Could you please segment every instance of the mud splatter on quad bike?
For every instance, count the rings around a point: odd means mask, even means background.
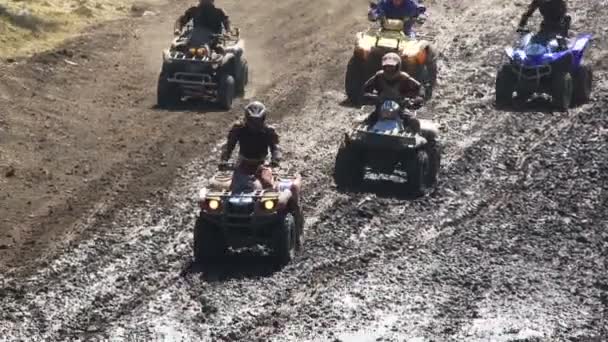
[[[184,97],[199,98],[218,102],[222,109],[228,110],[232,107],[233,99],[237,96],[243,95],[248,81],[248,62],[243,56],[243,48],[238,29],[226,34],[214,34],[208,33],[204,43],[193,44],[192,35],[194,31],[189,24],[180,35],[175,38],[170,48],[163,51],[163,63],[158,82],[157,93],[157,102],[160,107],[168,107],[178,104]]]
[[[371,27],[367,31],[357,33],[354,52],[348,63],[345,78],[345,88],[348,99],[353,103],[357,105],[361,103],[363,94],[362,85],[381,68],[381,59],[387,52],[394,52],[402,56],[402,69],[421,83],[425,89],[425,100],[429,100],[432,96],[433,90],[436,84],[437,76],[437,67],[436,54],[434,49],[429,41],[416,39],[408,36],[403,32],[404,20],[389,19],[381,21],[380,27]]]
[[[296,248],[301,242],[303,227],[297,227],[295,210],[300,210],[294,204],[294,195],[291,190],[294,185],[300,188],[301,182],[301,175],[275,173],[275,188],[266,189],[252,185],[242,188],[231,187],[234,165],[225,165],[210,179],[208,187],[201,189],[199,196],[200,213],[194,229],[194,258],[196,263],[204,263],[222,256],[229,246],[236,248],[250,247],[260,244],[271,248],[279,265],[287,265],[294,257]]]

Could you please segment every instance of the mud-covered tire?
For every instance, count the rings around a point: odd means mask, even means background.
[[[573,104],[577,105],[581,105],[589,102],[593,85],[593,74],[592,67],[587,64],[582,64],[576,71],[573,76],[574,88],[574,99]]]
[[[429,171],[425,179],[426,185],[429,187],[435,186],[437,182],[439,170],[440,170],[441,158],[440,149],[436,141],[430,141],[427,150],[427,154],[429,158]]]
[[[345,89],[348,99],[352,104],[357,105],[361,105],[363,98],[363,86],[366,80],[364,66],[355,56],[352,56],[348,63],[345,78]]]
[[[495,86],[495,99],[497,107],[506,107],[510,106],[513,102],[513,94],[515,87],[516,78],[508,65],[503,65],[499,70],[496,77]]]
[[[226,249],[225,241],[218,227],[206,222],[200,217],[198,217],[196,222],[193,235],[193,249],[194,261],[197,263],[207,263],[222,257],[225,253]]]
[[[421,149],[416,152],[414,159],[409,161],[407,165],[407,187],[411,190],[413,194],[418,195],[424,195],[426,191],[427,187],[427,182],[429,178],[430,166],[429,156],[427,150]]]
[[[365,166],[357,150],[350,145],[351,144],[342,143],[339,149],[336,157],[333,176],[336,186],[340,189],[345,189],[358,186],[363,182],[365,171]]]
[[[559,111],[567,111],[573,102],[573,98],[574,90],[573,91],[574,84],[572,76],[569,72],[562,71],[558,71],[553,74],[552,81],[552,104],[555,109]]]
[[[438,68],[436,59],[433,57],[425,64],[420,68],[418,79],[424,88],[424,100],[428,101],[432,98],[434,89],[436,85],[437,79]]]
[[[232,104],[235,97],[236,88],[235,84],[235,80],[233,76],[229,74],[224,74],[220,76],[218,92],[218,102],[220,106],[223,110],[229,110],[232,108]]]
[[[274,253],[275,260],[279,266],[285,266],[295,258],[296,240],[297,236],[296,227],[294,216],[290,213],[288,213],[277,226],[273,238],[273,244],[272,248]]]
[[[245,88],[248,83],[249,79],[249,73],[248,62],[244,57],[241,61],[241,64],[239,74],[237,79],[236,80],[236,94],[239,96],[243,96],[245,93]]]
[[[161,108],[168,108],[176,105],[180,102],[181,98],[181,94],[179,86],[168,81],[169,75],[168,73],[161,72],[159,76],[157,87],[157,106]]]

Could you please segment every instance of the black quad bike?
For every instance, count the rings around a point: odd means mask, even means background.
[[[223,110],[230,110],[235,97],[244,95],[245,87],[248,82],[248,64],[245,58],[241,40],[239,30],[224,34],[215,34],[207,33],[203,43],[197,44],[191,44],[194,31],[189,24],[179,36],[175,38],[170,48],[163,51],[163,62],[158,82],[157,93],[157,103],[159,107],[170,107],[179,103],[184,97],[199,98],[217,102]]]
[[[363,182],[367,167],[374,172],[386,174],[392,174],[397,170],[406,171],[408,188],[418,195],[423,195],[436,184],[437,176],[440,166],[440,155],[439,144],[437,140],[438,129],[433,122],[416,118],[416,111],[407,111],[407,115],[391,117],[384,117],[380,113],[376,122],[370,123],[359,120],[351,131],[346,134],[340,146],[335,160],[334,177],[336,185],[340,188],[357,187]]]
[[[275,174],[275,187],[271,189],[256,187],[253,180],[251,185],[244,188],[236,189],[232,186],[232,181],[234,165],[223,165],[220,169],[210,180],[208,186],[202,189],[199,194],[200,213],[194,229],[194,258],[196,263],[205,263],[223,256],[229,247],[240,248],[264,245],[271,249],[276,260],[279,265],[286,265],[294,258],[296,249],[300,242],[303,227],[297,227],[296,218],[298,208],[293,204],[294,196],[290,189],[295,182],[299,188],[301,181],[301,176],[292,174]]]

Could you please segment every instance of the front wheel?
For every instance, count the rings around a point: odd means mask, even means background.
[[[408,188],[412,190],[414,194],[419,195],[424,195],[426,190],[427,183],[430,177],[430,166],[429,157],[427,151],[421,149],[416,152],[415,159],[409,162],[407,168],[407,184]]]
[[[232,108],[232,104],[235,96],[235,80],[233,76],[229,74],[223,74],[220,79],[218,93],[218,101],[222,109],[226,110],[230,110]]]
[[[218,227],[215,226],[199,217],[196,222],[194,230],[194,237],[193,250],[194,258],[196,263],[205,263],[223,256],[226,250],[226,245],[223,237]]]
[[[426,184],[430,187],[436,185],[438,177],[441,161],[440,149],[436,141],[430,141],[427,149],[427,153],[429,158],[429,170],[425,180]]]
[[[162,72],[159,76],[157,87],[157,105],[162,108],[168,108],[177,105],[181,99],[181,95],[180,90],[178,86],[168,81],[169,74]]]
[[[593,77],[592,66],[585,64],[581,64],[581,65],[574,74],[573,80],[574,84],[574,103],[577,105],[581,105],[586,103],[590,100],[593,83]]]
[[[296,224],[294,217],[291,213],[288,213],[279,224],[275,232],[273,244],[274,255],[279,266],[285,266],[295,258],[295,251],[297,240]]]
[[[570,106],[571,106],[573,97],[573,80],[571,74],[568,72],[563,72],[559,71],[553,75],[552,84],[552,103],[555,108],[559,111],[567,111]]]
[[[365,167],[362,159],[357,150],[350,144],[343,142],[339,149],[336,157],[333,176],[337,187],[343,189],[360,185],[364,179],[365,171]]]
[[[499,107],[506,107],[512,104],[514,90],[516,81],[515,76],[511,70],[509,66],[505,65],[498,71],[496,78],[495,89],[495,95],[496,105]]]

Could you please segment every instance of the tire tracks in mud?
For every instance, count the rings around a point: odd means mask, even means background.
[[[512,340],[530,338],[562,340],[568,337],[599,335],[603,316],[580,314],[597,308],[605,278],[597,277],[597,285],[589,284],[589,261],[581,255],[601,249],[601,232],[602,214],[586,224],[596,248],[591,250],[584,241],[570,246],[570,236],[554,237],[543,230],[561,231],[544,223],[555,207],[535,209],[533,201],[544,202],[549,193],[546,188],[535,189],[533,173],[539,173],[538,155],[548,148],[558,150],[555,139],[565,135],[570,151],[582,145],[570,136],[591,132],[590,112],[601,114],[602,101],[568,113],[499,113],[491,106],[493,61],[498,54],[504,27],[510,27],[504,18],[477,42],[478,32],[489,18],[460,19],[475,11],[482,12],[491,5],[475,4],[464,15],[454,16],[455,9],[443,9],[444,16],[434,18],[438,42],[445,42],[437,96],[421,115],[432,115],[449,129],[443,134],[444,158],[438,190],[431,196],[411,201],[393,190],[394,184],[375,179],[368,183],[375,193],[341,193],[332,188],[331,170],[341,132],[358,112],[339,105],[342,93],[325,87],[340,87],[341,69],[325,65],[318,57],[311,66],[323,69],[304,74],[307,91],[301,92],[301,79],[275,83],[279,91],[261,94],[277,107],[287,166],[305,173],[304,205],[308,217],[304,252],[294,263],[277,272],[264,265],[265,258],[252,254],[232,257],[214,274],[196,273],[179,276],[191,254],[191,231],[196,213],[192,199],[213,171],[213,158],[200,158],[185,167],[174,185],[143,206],[123,209],[49,266],[28,279],[8,279],[14,291],[0,299],[4,307],[22,312],[24,325],[0,323],[0,333],[23,330],[16,337],[41,336],[60,340],[79,337],[121,339],[132,336],[222,340],[319,340],[370,335],[390,340],[429,339],[482,341],[487,339]],[[589,287],[581,290],[585,296],[563,296],[571,288],[563,271],[551,258],[580,262],[581,272],[568,271]],[[582,210],[581,218],[605,204],[605,182],[600,191],[590,192],[591,209]],[[338,44],[324,53],[335,54],[334,61],[345,61],[349,51],[340,51]],[[580,255],[572,256],[553,244],[566,244]],[[598,74],[602,83],[596,94],[607,92],[604,73]],[[569,330],[559,325],[564,319],[574,325]],[[525,213],[538,222],[529,226]],[[459,40],[450,42],[453,32],[458,32]],[[328,40],[340,37],[338,32],[329,34]]]

